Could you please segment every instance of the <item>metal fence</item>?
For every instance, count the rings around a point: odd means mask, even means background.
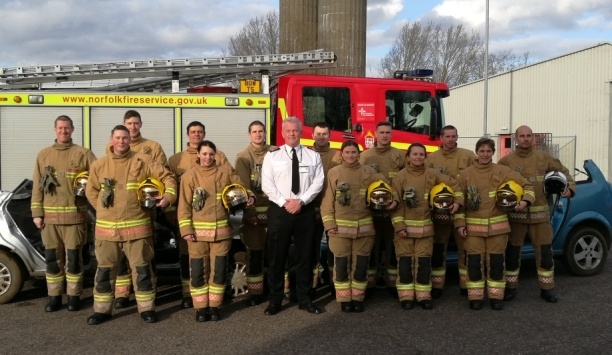
[[[553,136],[550,134],[538,134],[535,138],[535,148],[546,151],[560,160],[563,165],[573,174],[576,174],[574,168],[582,169],[582,166],[576,167],[576,136]],[[496,162],[502,157],[513,151],[515,146],[513,135],[492,135],[488,137],[495,141],[496,147],[496,152],[493,161]],[[460,137],[458,141],[458,146],[467,149],[474,151],[476,143],[481,137]]]

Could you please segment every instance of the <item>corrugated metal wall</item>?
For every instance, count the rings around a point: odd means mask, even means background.
[[[280,0],[279,5],[280,41],[280,53],[294,53],[318,49],[317,42],[318,0]]]
[[[608,178],[612,180],[610,168],[612,158],[609,153],[611,140],[610,134],[612,115],[612,44],[606,43],[587,49],[538,63],[513,71],[489,78],[489,84],[487,133],[491,135],[512,133],[515,128],[523,124],[529,125],[535,132],[550,133],[554,136],[576,136],[576,167],[581,168],[584,159],[593,159]],[[484,84],[482,80],[451,89],[451,96],[445,100],[446,122],[457,126],[460,136],[467,137],[483,136],[483,110]],[[473,149],[470,145],[464,148]],[[571,170],[575,167],[567,167]]]

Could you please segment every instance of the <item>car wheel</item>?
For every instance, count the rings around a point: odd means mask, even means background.
[[[603,235],[596,229],[589,227],[582,227],[573,232],[570,236],[565,249],[563,261],[565,266],[578,276],[590,276],[598,274],[603,268],[607,259],[608,249],[606,241]]]
[[[0,304],[4,304],[10,301],[19,293],[22,288],[24,283],[23,276],[23,272],[18,263],[10,254],[4,251],[0,251]]]

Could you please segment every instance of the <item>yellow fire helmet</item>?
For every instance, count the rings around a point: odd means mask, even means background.
[[[240,210],[244,210],[248,201],[249,196],[247,191],[242,185],[238,184],[230,184],[223,189],[222,196],[222,200],[223,206],[227,209],[229,213],[235,214],[235,212]]]
[[[519,184],[512,180],[502,183],[498,188],[496,194],[497,203],[499,207],[505,211],[509,211],[514,210],[515,206],[521,201],[523,194],[523,188]]]
[[[137,190],[138,198],[142,207],[149,208],[154,208],[157,203],[156,197],[163,195],[165,191],[165,187],[162,182],[154,178],[151,177],[141,182]]]
[[[84,197],[85,195],[85,190],[86,186],[89,176],[89,172],[87,171],[83,171],[76,176],[73,182],[73,190],[75,195],[77,196]]]
[[[366,204],[370,206],[373,210],[387,210],[390,202],[393,198],[392,192],[392,188],[388,184],[381,180],[377,180],[369,185],[367,192]]]
[[[433,187],[430,191],[430,206],[433,212],[437,213],[446,214],[450,214],[454,201],[454,190],[448,185],[443,183],[439,183]]]

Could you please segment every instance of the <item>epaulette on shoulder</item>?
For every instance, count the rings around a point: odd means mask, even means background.
[[[280,150],[280,147],[272,146],[269,148],[269,152],[275,152]]]

